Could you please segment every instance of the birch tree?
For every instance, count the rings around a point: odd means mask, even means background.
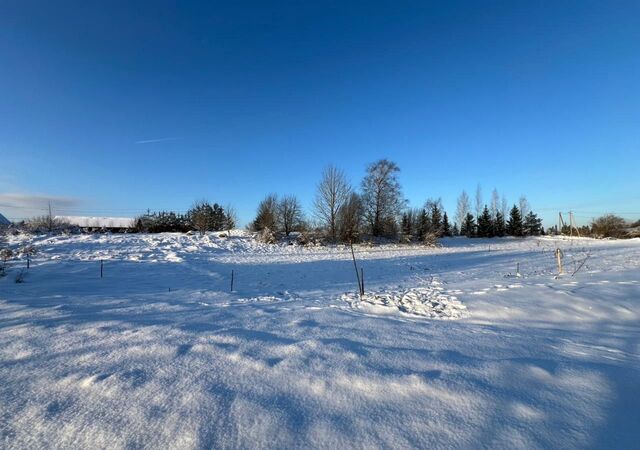
[[[393,162],[386,159],[382,159],[371,164],[367,169],[367,173],[362,182],[362,199],[364,214],[373,235],[378,236],[395,233],[397,227],[397,220],[401,213],[406,202],[402,196],[401,188],[398,178],[399,167]]]
[[[314,205],[315,215],[327,230],[331,238],[335,240],[337,236],[338,230],[337,220],[339,211],[349,198],[351,193],[351,188],[343,172],[334,166],[330,165],[323,170],[322,177],[318,185]]]

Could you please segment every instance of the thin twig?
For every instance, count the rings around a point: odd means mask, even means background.
[[[587,257],[583,260],[578,268],[573,272],[571,276],[573,277],[583,266],[590,257],[592,255],[587,255]]]
[[[356,262],[355,255],[352,242],[350,240],[350,244],[352,256],[354,267],[356,273],[358,285],[358,289],[359,293],[362,293],[363,289],[360,278],[360,274],[359,274]]]

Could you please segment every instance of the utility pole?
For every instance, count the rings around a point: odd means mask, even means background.
[[[580,233],[576,223],[572,212],[570,210],[569,214],[570,222],[570,227],[575,228],[575,229],[577,233],[578,237],[580,237]]]

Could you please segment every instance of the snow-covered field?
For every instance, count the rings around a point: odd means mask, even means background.
[[[640,432],[640,240],[614,241],[551,238],[472,240],[461,238],[444,240],[442,249],[401,246],[356,247],[356,255],[365,275],[366,296],[359,298],[349,249],[261,245],[239,231],[229,238],[180,234],[41,236],[30,239],[39,249],[23,284],[13,282],[24,260],[9,262],[8,275],[0,279],[0,447],[8,449],[267,448],[639,448]],[[554,249],[562,247],[567,274],[556,278]],[[25,244],[25,237],[10,237],[13,249]],[[100,259],[104,260],[104,278],[100,279]],[[229,292],[232,269],[234,274],[234,292]]]

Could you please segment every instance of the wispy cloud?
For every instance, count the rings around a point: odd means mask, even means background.
[[[49,204],[51,204],[54,213],[59,209],[71,209],[79,207],[82,203],[80,199],[72,197],[41,194],[21,193],[0,193],[0,209],[6,217],[15,218],[25,218],[45,214],[48,210]]]
[[[167,137],[165,138],[161,138],[144,140],[136,141],[135,144],[144,144],[157,143],[169,141],[174,141],[178,139],[179,138],[171,137]]]

